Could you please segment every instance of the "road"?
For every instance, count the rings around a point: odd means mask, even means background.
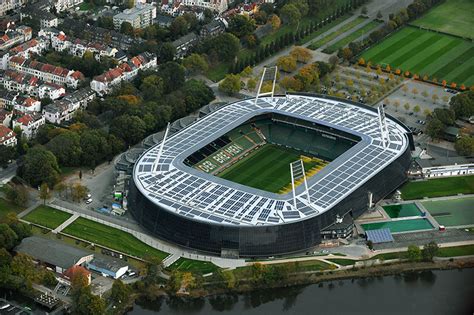
[[[15,161],[8,165],[8,167],[0,170],[0,184],[5,184],[13,178],[16,174],[18,166],[17,165],[16,161]]]

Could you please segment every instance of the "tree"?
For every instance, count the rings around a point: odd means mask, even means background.
[[[241,87],[240,79],[239,75],[229,74],[219,83],[219,90],[229,95],[235,94],[235,93],[239,92]]]
[[[183,64],[186,69],[192,74],[203,73],[207,72],[209,66],[205,58],[201,55],[194,53],[183,59]]]
[[[27,204],[28,200],[28,193],[25,187],[24,187],[20,185],[15,185],[11,186],[9,185],[5,185],[4,188],[5,197],[11,202],[19,206],[24,206]]]
[[[460,93],[452,97],[450,101],[450,109],[454,111],[456,118],[466,117],[467,118],[474,115],[474,91],[468,91],[466,92]]]
[[[409,103],[405,103],[404,106],[405,110],[408,112],[410,108],[410,104]]]
[[[400,101],[399,100],[395,100],[393,103],[394,108],[395,106],[395,111],[397,112],[400,105]]]
[[[66,166],[76,166],[80,165],[82,153],[80,143],[80,135],[74,132],[69,131],[65,131],[53,138],[46,146],[56,157],[59,164]]]
[[[301,18],[301,14],[297,7],[293,4],[285,4],[280,11],[280,15],[283,20],[286,24],[294,25],[298,24]]]
[[[145,134],[146,130],[146,126],[144,122],[139,116],[127,115],[122,115],[112,120],[110,127],[110,133],[124,140],[127,145],[132,145],[142,140]]]
[[[445,127],[445,125],[436,117],[427,122],[426,133],[433,139],[441,138],[443,134]]]
[[[134,34],[134,30],[132,26],[129,22],[123,22],[121,25],[120,31],[121,33],[126,35],[133,36]]]
[[[0,145],[0,167],[6,168],[15,155],[15,148],[10,146]]]
[[[144,99],[146,100],[157,99],[161,97],[163,95],[164,91],[164,83],[162,77],[153,74],[148,76],[144,78],[140,86],[140,90],[143,94]]]
[[[292,56],[283,56],[279,58],[278,57],[277,64],[278,68],[283,71],[287,72],[291,72],[295,70],[296,70],[297,64],[297,60]]]
[[[462,156],[473,156],[474,154],[474,137],[470,136],[462,136],[461,138],[457,139],[454,146],[457,153]]]
[[[432,97],[433,102],[436,103],[438,101],[439,97],[437,94],[433,94]]]
[[[40,194],[40,199],[44,200],[43,201],[43,204],[45,204],[47,199],[50,199],[52,195],[50,190],[47,184],[48,183],[42,183],[40,187],[40,191],[39,196]]]
[[[299,80],[294,77],[288,76],[286,77],[285,77],[281,80],[281,84],[286,90],[291,91],[302,91],[303,89],[303,83]]]
[[[425,108],[423,112],[425,117],[428,118],[431,116],[431,110]]]
[[[256,27],[254,18],[252,19],[245,15],[244,15],[237,14],[232,16],[229,23],[228,31],[234,35],[239,38],[252,34]]]
[[[430,95],[428,93],[425,89],[424,91],[422,91],[421,95],[426,98]]]
[[[173,20],[169,28],[170,29],[170,33],[174,35],[175,38],[177,38],[186,34],[187,34],[189,26],[187,21],[185,17],[183,16],[179,16]]]
[[[281,21],[278,15],[274,14],[270,17],[269,21],[272,26],[272,30],[275,31],[279,29],[281,25]]]
[[[131,291],[129,287],[124,284],[120,279],[116,279],[113,283],[111,293],[111,298],[113,302],[119,305],[121,305],[126,304],[129,299],[130,299],[130,295]]]
[[[202,43],[201,51],[206,53],[210,56],[215,56],[221,61],[229,61],[233,60],[236,56],[240,48],[240,42],[237,37],[230,33],[224,33],[207,39]],[[240,71],[241,69],[237,70]]]
[[[161,64],[174,60],[176,53],[176,49],[170,42],[166,42],[164,43],[158,47],[158,60],[159,58]]]
[[[257,83],[255,79],[251,78],[249,80],[248,78],[247,84],[247,88],[250,92],[251,91],[255,90],[256,86]]]
[[[84,315],[95,314],[100,315],[105,314],[105,304],[104,300],[97,296],[93,295],[90,288],[87,284],[86,276],[82,273],[76,272],[71,280],[72,294],[72,313],[75,314]]]
[[[419,113],[421,109],[419,105],[415,105],[413,108],[413,112],[416,114],[418,114]]]
[[[432,261],[433,259],[437,254],[439,250],[439,246],[438,245],[435,241],[431,241],[430,243],[424,245],[422,250],[422,254],[423,260],[428,261]]]
[[[406,95],[408,91],[408,87],[405,85],[402,86],[402,90],[404,94],[405,95]]]
[[[346,60],[350,60],[353,56],[353,52],[352,51],[349,47],[344,47],[346,48],[342,48],[340,57],[341,57]]]
[[[16,233],[6,224],[1,222],[0,227],[0,248],[6,248],[4,249],[11,250],[16,245],[18,237]]]
[[[291,56],[295,58],[298,62],[306,63],[310,61],[312,58],[312,54],[310,50],[304,47],[299,46],[295,46],[290,53]]]
[[[36,146],[28,150],[19,169],[19,176],[21,177],[31,185],[35,187],[45,182],[52,188],[59,178],[59,167],[55,155],[51,152],[40,146]]]
[[[414,96],[415,99],[416,95],[420,92],[415,88],[413,88],[412,91],[411,91]]]
[[[415,245],[409,245],[408,248],[407,252],[407,256],[410,261],[415,262],[421,260],[422,254],[421,256],[421,251],[419,247]]]
[[[71,190],[72,199],[77,202],[81,201],[83,199],[87,196],[88,189],[84,186],[79,183],[76,183],[72,185]]]

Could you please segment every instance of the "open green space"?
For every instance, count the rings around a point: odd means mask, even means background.
[[[474,245],[463,245],[465,246],[450,247],[440,248],[438,251],[437,257],[452,257],[461,256],[474,255]]]
[[[401,189],[402,197],[405,200],[421,199],[425,197],[438,197],[455,195],[460,194],[474,194],[474,175],[469,176],[460,176],[443,178],[431,179],[424,181],[414,181],[406,183]]]
[[[331,54],[346,46],[353,41],[367,34],[368,34],[377,27],[380,26],[380,22],[376,21],[371,21],[371,22],[361,28],[338,41],[330,46],[323,50],[323,52]]]
[[[130,234],[121,230],[86,219],[81,217],[76,220],[65,228],[62,232],[88,241],[98,245],[107,247],[127,254],[145,259],[148,257],[156,257],[163,260],[168,254],[152,247],[142,242]]]
[[[468,197],[470,198],[465,198],[445,200],[431,201],[422,202],[423,205],[430,213],[440,225],[451,226],[474,225],[474,197]]]
[[[423,30],[416,27],[408,26],[401,29],[384,40],[363,53],[362,56],[366,62],[370,62],[374,65],[378,64],[383,66],[388,65],[393,69],[400,69],[404,72],[407,71],[422,76],[426,75],[432,79],[436,78],[440,82],[445,79],[448,83],[454,82],[459,85],[464,84],[468,86],[474,85],[474,43],[460,38],[427,30]]]
[[[219,174],[218,176],[225,179],[255,188],[277,193],[281,189],[291,182],[289,163],[299,160],[302,153],[296,150],[281,146],[271,144],[267,144],[254,151],[244,158]],[[317,162],[304,162],[306,171],[317,165]]]
[[[45,205],[40,205],[32,211],[22,218],[23,219],[32,223],[40,225],[51,229],[55,229],[63,223],[72,216],[71,214]]]
[[[408,217],[413,216],[418,216],[422,213],[414,203],[409,203],[411,204],[405,204],[389,205],[383,206],[383,208],[390,218]]]
[[[357,17],[357,18],[350,22],[344,25],[337,30],[328,34],[328,35],[317,41],[308,46],[309,49],[315,50],[333,40],[340,35],[350,30],[360,24],[366,21],[366,18],[361,17]]]
[[[326,260],[337,264],[343,266],[354,265],[356,261],[351,259],[333,258],[329,259],[326,259]]]
[[[430,222],[426,219],[413,219],[411,220],[406,220],[392,221],[372,223],[363,224],[361,225],[364,230],[374,230],[378,229],[387,228],[393,233],[402,232],[414,231],[434,229]]]
[[[180,258],[169,267],[167,269],[174,271],[174,270],[182,272],[190,272],[195,273],[206,274],[214,272],[219,269],[217,266],[210,262],[201,261],[193,260],[185,258]]]
[[[448,33],[465,37],[474,38],[473,28],[474,30],[474,1],[470,0],[447,0],[428,11],[425,15],[412,23],[413,24],[421,27]]]
[[[24,210],[24,208],[16,205],[2,198],[0,198],[0,218],[1,218],[7,215],[8,213],[13,212],[18,214],[20,212]]]

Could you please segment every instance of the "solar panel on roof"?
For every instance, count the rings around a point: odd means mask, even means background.
[[[375,244],[380,243],[393,242],[394,240],[389,228],[383,228],[383,229],[369,230],[366,231],[367,240],[370,241]]]

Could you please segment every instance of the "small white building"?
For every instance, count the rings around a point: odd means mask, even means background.
[[[59,98],[64,96],[66,93],[64,87],[57,84],[51,83],[47,83],[47,82],[38,87],[38,95],[40,99],[47,98],[51,98],[49,99],[55,100]]]
[[[41,110],[41,102],[38,100],[31,97],[17,96],[14,107],[14,109],[19,111],[22,112],[30,112],[28,113],[35,112],[40,112]]]
[[[32,113],[26,114],[18,118],[13,121],[13,128],[19,127],[22,131],[22,136],[28,139],[31,139],[35,137],[39,127],[45,124],[45,120],[44,116],[38,113]]]
[[[474,174],[474,158],[456,157],[451,158],[447,158],[427,159],[417,159],[416,163],[420,166],[423,177],[428,178],[446,177],[457,176],[469,175]]]

